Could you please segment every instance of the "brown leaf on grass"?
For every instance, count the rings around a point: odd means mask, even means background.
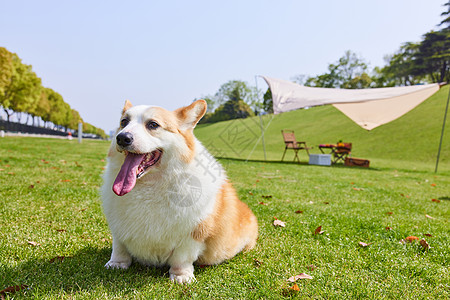
[[[413,242],[415,240],[419,240],[419,238],[415,236],[409,236],[404,239],[409,242]]]
[[[40,244],[36,242],[32,241],[27,241],[27,243],[31,245],[37,247],[35,246],[40,246]]]
[[[363,242],[359,242],[359,245],[362,247],[367,247],[373,243],[368,243],[368,244]]]
[[[307,268],[308,270],[312,271],[318,267],[312,264],[310,265],[308,265]]]
[[[13,172],[9,172],[6,174],[11,175],[15,175],[15,173]]]
[[[434,183],[432,183],[431,186],[435,187],[437,185]]]
[[[297,214],[300,214],[304,212],[302,210],[298,210],[294,212]]]
[[[57,232],[66,232],[66,230],[64,229],[56,229]]]
[[[292,282],[296,282],[299,279],[312,279],[314,278],[309,275],[304,273],[301,273],[295,276],[293,276],[289,278],[288,277],[288,281]]]
[[[262,198],[268,199],[272,198],[272,195],[262,195]]]
[[[432,202],[440,203],[441,201],[437,199],[431,199]]]
[[[62,262],[65,258],[65,256],[57,256],[55,257],[49,260],[51,261],[48,262],[53,263],[56,261]]]
[[[329,202],[322,202],[325,204],[329,204]]]
[[[20,291],[24,289],[26,289],[29,287],[26,285],[18,285],[14,286],[11,286],[4,289],[0,291],[0,293],[1,299],[5,299],[7,293],[8,294],[12,294],[16,292]]]
[[[29,187],[29,189],[33,189],[35,187],[32,183]]]
[[[259,202],[260,205],[264,205],[267,206],[268,204],[263,202]]]
[[[432,237],[432,235],[427,233],[425,234],[424,235],[428,237]]]
[[[253,264],[255,267],[260,267],[262,264],[262,262],[256,259],[254,259]]]
[[[325,231],[320,230],[322,229],[322,226],[320,226],[316,228],[314,232],[314,235],[321,234],[323,234]]]
[[[430,216],[426,214],[425,216],[427,217],[425,218],[434,219],[436,218]]]
[[[427,243],[425,239],[421,239],[420,242],[420,243],[424,250],[426,250],[430,249],[430,247],[428,243]]]
[[[293,290],[296,291],[300,291],[300,290],[297,284],[296,283],[291,287],[289,288]]]
[[[387,215],[392,215],[394,213],[392,212],[386,212]]]
[[[353,190],[358,191],[360,191],[364,189],[362,188],[361,188],[353,187]]]
[[[71,180],[69,179],[64,179],[66,180],[61,180],[61,182],[71,182]]]
[[[250,190],[249,193],[249,195],[253,196],[253,194]]]
[[[384,228],[389,231],[390,230],[392,230],[392,228],[388,226]]]
[[[275,219],[273,223],[274,226],[284,227],[286,226],[285,222],[281,221],[282,220]]]

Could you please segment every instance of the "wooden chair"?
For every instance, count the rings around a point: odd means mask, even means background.
[[[308,147],[307,148],[306,142],[297,142],[295,136],[294,131],[292,130],[281,130],[285,144],[285,148],[281,161],[283,161],[287,150],[291,149],[295,152],[294,161],[298,160],[296,161],[300,162],[298,155],[298,151],[301,150],[306,150],[306,151],[309,157],[309,149],[312,149]]]
[[[333,150],[333,159],[332,163],[334,164],[341,160],[343,161],[341,162],[345,162],[345,160],[351,153],[352,147],[352,143],[337,143],[336,147]]]

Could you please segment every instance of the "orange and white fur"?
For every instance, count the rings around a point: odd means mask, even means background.
[[[239,200],[222,167],[193,135],[193,129],[206,111],[206,101],[198,100],[190,105],[173,111],[153,106],[133,106],[127,100],[123,109],[120,128],[110,147],[102,191],[103,207],[113,238],[113,246],[111,258],[105,266],[109,268],[129,268],[133,258],[142,263],[159,266],[166,265],[170,266],[169,272],[171,281],[183,283],[195,280],[193,263],[205,265],[218,264],[233,257],[242,250],[254,248],[258,233],[258,227],[256,218],[248,206]]]

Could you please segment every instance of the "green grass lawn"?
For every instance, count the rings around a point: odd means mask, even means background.
[[[274,162],[270,163],[229,159],[221,160],[241,199],[251,207],[259,221],[260,235],[256,248],[218,266],[195,268],[196,283],[182,286],[171,283],[168,277],[168,268],[145,267],[135,263],[127,270],[106,270],[103,266],[109,259],[112,240],[102,210],[98,193],[108,142],[85,141],[80,145],[75,141],[48,139],[7,137],[0,140],[0,289],[26,284],[28,288],[5,296],[16,299],[28,298],[43,299],[90,299],[213,298],[266,299],[295,298],[342,298],[445,299],[450,298],[450,232],[449,227],[450,175],[444,172],[436,174],[425,169],[412,170],[410,161],[397,161],[397,167],[349,168],[340,166],[326,167]],[[286,279],[301,273],[309,274],[313,279],[298,279],[299,292],[289,289],[295,285]],[[408,235],[425,239],[431,248],[427,251],[417,241],[401,243]],[[274,227],[274,217],[286,223],[286,227]],[[312,234],[321,225],[323,234]],[[366,247],[359,246],[359,241],[370,245]]]

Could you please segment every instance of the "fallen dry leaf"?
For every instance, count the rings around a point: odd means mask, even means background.
[[[267,206],[268,204],[263,202],[259,202],[260,205],[264,205]]]
[[[69,179],[64,179],[66,180],[61,180],[61,182],[71,182],[71,180]]]
[[[286,226],[285,222],[281,221],[282,220],[275,219],[273,223],[274,227],[275,226],[285,227]]]
[[[415,240],[419,240],[419,238],[415,236],[409,236],[404,239],[409,242],[413,242]]]
[[[384,228],[387,230],[391,230],[392,228],[388,226]]]
[[[262,195],[262,198],[268,199],[272,198],[272,195]]]
[[[66,232],[66,230],[64,229],[56,229],[57,232]]]
[[[249,195],[253,196],[253,193],[251,192],[249,192]]]
[[[297,214],[300,214],[304,212],[300,210],[298,210],[294,212]]]
[[[36,242],[32,241],[27,241],[27,243],[33,246],[40,246],[40,244]]]
[[[431,199],[432,202],[440,203],[441,201],[437,199]]]
[[[425,216],[427,217],[425,218],[434,219],[436,218],[430,216],[426,214]]]
[[[359,242],[359,245],[363,247],[367,247],[373,243],[369,243],[369,244],[363,242]]]
[[[431,186],[435,187],[437,185],[434,183],[432,183]]]
[[[65,258],[65,256],[57,256],[55,257],[49,260],[51,261],[48,262],[53,263],[56,261],[58,261],[62,262]]]
[[[28,286],[26,285],[17,285],[15,286],[11,286],[4,289],[0,291],[0,295],[2,299],[5,299],[5,297],[7,293],[11,294],[28,288]]]
[[[329,204],[329,202],[322,202],[325,204]]]
[[[424,235],[428,237],[432,237],[432,235],[427,233],[425,234]]]
[[[34,185],[30,185],[29,188],[29,189],[33,189],[35,186]]]
[[[307,266],[308,270],[312,271],[318,267],[312,264]]]
[[[325,231],[320,230],[322,229],[322,226],[319,226],[319,227],[315,229],[314,233],[315,235],[319,234],[323,234]]]
[[[309,275],[304,273],[301,273],[295,276],[293,276],[289,278],[288,277],[288,281],[292,282],[296,282],[299,279],[312,279],[314,278]]]
[[[300,290],[297,284],[296,283],[291,287],[289,288],[293,290],[296,291],[300,291]]]
[[[425,239],[421,239],[420,242],[420,243],[424,250],[428,250],[430,247],[428,243],[427,243]]]
[[[254,259],[253,263],[255,267],[260,267],[262,264],[262,262],[258,260]]]
[[[364,189],[360,188],[353,187],[353,190],[358,191],[360,191]]]
[[[387,215],[392,215],[394,213],[392,212],[386,212]]]

